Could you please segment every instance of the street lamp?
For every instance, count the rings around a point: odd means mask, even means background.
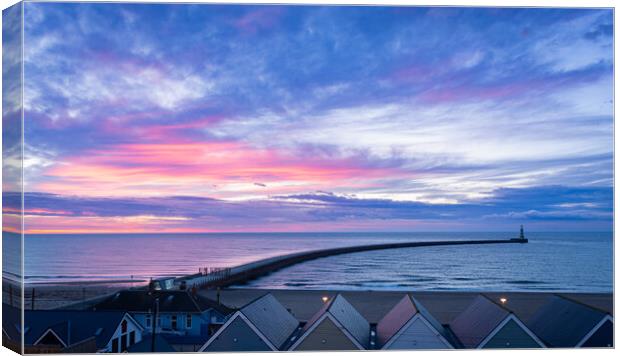
[[[149,295],[154,298],[153,303],[152,314],[153,312],[152,321],[152,329],[151,338],[152,336],[151,345],[151,352],[155,352],[156,343],[155,339],[157,330],[157,321],[159,309],[159,294],[154,282],[151,280],[149,284]]]

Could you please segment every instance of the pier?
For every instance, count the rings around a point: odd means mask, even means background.
[[[177,278],[174,282],[175,286],[181,286],[200,289],[207,288],[225,287],[237,284],[242,284],[248,281],[290,266],[320,258],[352,253],[381,250],[404,248],[462,245],[474,245],[493,244],[528,243],[527,238],[516,238],[497,240],[466,240],[411,242],[376,244],[356,246],[351,246],[317,250],[306,251],[268,258],[239,266],[217,270],[211,273],[201,273]]]

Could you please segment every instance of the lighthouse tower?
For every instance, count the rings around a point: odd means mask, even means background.
[[[521,225],[520,228],[520,233],[519,238],[521,239],[525,239],[523,225]]]

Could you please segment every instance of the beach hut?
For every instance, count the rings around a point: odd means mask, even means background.
[[[338,294],[333,298],[326,301],[324,305],[305,325],[300,336],[291,346],[290,350],[354,350],[359,349],[361,350],[369,348],[370,334],[370,326],[368,322],[342,295]]]
[[[539,348],[544,347],[543,342],[513,313],[499,304],[482,295],[478,295],[470,305],[462,312],[455,317],[450,324],[450,328],[465,348]]]
[[[613,319],[611,315],[603,311],[571,299],[558,295],[554,295],[536,312],[528,322],[531,329],[550,347],[566,348],[577,347],[613,347]]]
[[[452,336],[446,328],[440,323],[414,298],[407,294],[383,317],[377,325],[376,331],[377,339],[377,347],[383,349],[450,349],[454,348]]]
[[[277,299],[272,294],[267,294],[250,303],[236,312],[199,350],[200,352],[247,351],[275,351],[283,349],[288,343],[291,337],[298,329],[299,323]]]

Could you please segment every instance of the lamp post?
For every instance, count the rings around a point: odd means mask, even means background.
[[[155,284],[152,280],[149,284],[149,294],[154,298],[153,303],[152,314],[153,312],[152,321],[152,331],[151,338],[152,336],[151,345],[151,352],[155,352],[156,343],[155,339],[157,330],[157,321],[159,310],[159,296],[157,292],[157,287],[156,289]]]

